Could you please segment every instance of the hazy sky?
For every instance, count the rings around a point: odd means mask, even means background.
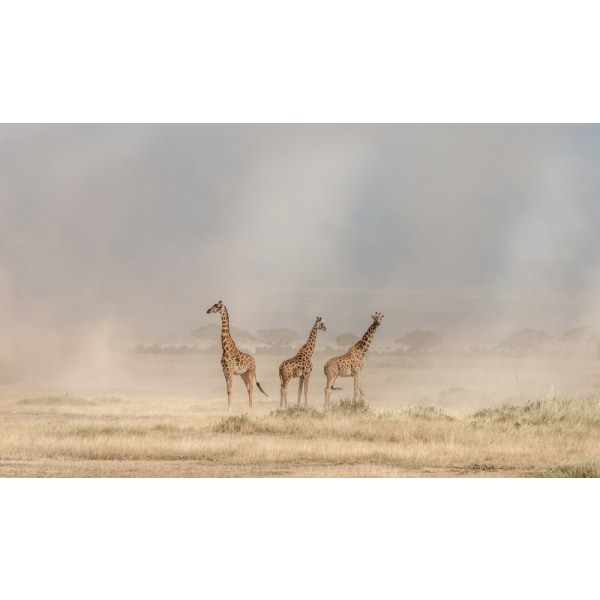
[[[330,331],[363,333],[373,312],[382,311],[390,338],[414,328],[435,328],[445,332],[475,329],[492,331],[529,325],[555,331],[600,319],[596,306],[600,298],[600,126],[579,125],[90,125],[4,125],[0,127],[0,323],[4,330],[26,325],[53,328],[111,321],[133,335],[182,335],[211,321],[205,309],[220,298],[228,305],[234,325],[253,331],[272,326],[308,331],[316,315],[324,317]]]

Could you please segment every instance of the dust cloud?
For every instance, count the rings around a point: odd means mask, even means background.
[[[600,127],[591,125],[1,125],[0,134],[0,385],[7,389],[31,387],[42,390],[128,389],[173,391],[207,400],[223,396],[218,349],[190,332],[219,320],[205,310],[220,298],[228,305],[233,325],[256,336],[247,349],[255,353],[273,402],[278,395],[277,364],[298,347],[269,349],[257,338],[260,329],[291,328],[303,343],[316,315],[324,317],[328,330],[318,341],[311,395],[316,404],[322,400],[321,360],[344,350],[335,340],[342,332],[363,335],[375,310],[386,314],[366,361],[365,387],[381,405],[428,403],[444,407],[483,405],[563,389],[595,388],[599,362],[593,334],[600,327],[599,190]],[[413,330],[433,330],[444,343],[438,349],[409,348],[397,340]],[[512,333],[529,329],[548,333],[546,342],[528,347],[502,347]],[[586,327],[576,343],[561,341],[566,331]]]

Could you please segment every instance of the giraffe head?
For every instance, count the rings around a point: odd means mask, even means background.
[[[318,330],[323,330],[325,333],[326,331],[326,327],[321,317],[317,317],[316,320],[317,331]]]
[[[207,310],[207,314],[214,313],[219,313],[223,310],[223,305],[222,300],[220,300],[212,306]]]
[[[377,327],[381,322],[381,319],[382,321],[384,315],[382,313],[376,312],[372,317],[374,321],[374,323]]]

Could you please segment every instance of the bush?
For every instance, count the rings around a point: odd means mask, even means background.
[[[366,414],[371,412],[369,406],[365,403],[364,399],[353,400],[347,399],[340,399],[339,403],[333,403],[330,410],[335,413],[346,414]]]
[[[469,469],[473,471],[495,471],[496,467],[494,465],[486,463],[471,463],[473,464],[469,465]]]
[[[48,407],[53,406],[61,407],[64,406],[96,406],[95,402],[86,399],[66,395],[62,396],[45,397],[35,398],[28,398],[17,401],[21,405]]]
[[[215,427],[216,432],[221,433],[250,433],[254,431],[254,424],[245,413],[243,415],[227,417],[222,419]]]
[[[513,423],[517,427],[524,425],[534,426],[561,423],[572,425],[579,423],[590,425],[600,425],[600,398],[596,395],[570,398],[557,395],[550,395],[543,399],[531,402],[521,406],[505,405],[499,408],[490,408],[478,411],[473,416],[476,420],[500,423]]]
[[[418,406],[409,408],[408,413],[410,417],[423,419],[428,420],[448,420],[450,421],[455,420],[455,417],[445,414],[441,408],[430,406]]]
[[[274,410],[270,414],[271,417],[291,418],[324,418],[325,413],[312,407],[304,407],[301,405],[295,405],[287,408]]]
[[[591,463],[588,462],[584,463],[560,465],[550,470],[544,474],[545,477],[562,478],[596,478],[600,477],[600,463]]]

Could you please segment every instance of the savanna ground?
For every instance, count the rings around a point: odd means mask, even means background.
[[[210,355],[182,356],[127,355],[91,371],[42,382],[22,380],[0,386],[0,475],[6,477],[564,477],[597,477],[600,473],[600,371],[600,362],[594,357],[563,357],[532,361],[514,357],[437,357],[415,360],[394,356],[368,355],[364,371],[365,403],[352,403],[352,379],[337,379],[343,390],[336,393],[334,410],[323,412],[323,356],[315,354],[308,409],[296,406],[297,380],[293,380],[288,396],[292,406],[279,411],[278,357],[257,357],[259,380],[269,394],[268,399],[255,389],[253,410],[250,414],[240,377],[234,380],[233,409],[229,414],[218,354]]]

